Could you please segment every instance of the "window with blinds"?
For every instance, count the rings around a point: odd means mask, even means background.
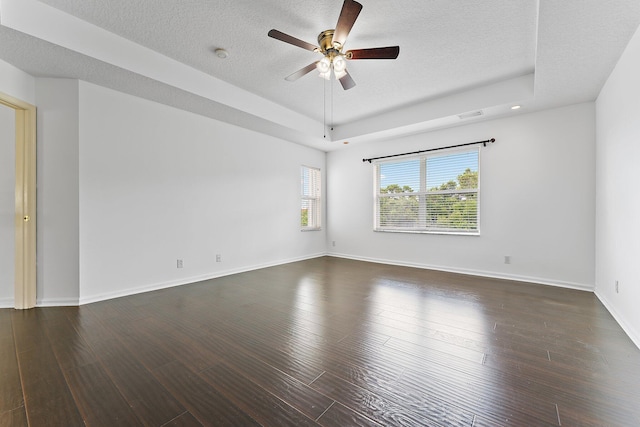
[[[302,230],[319,230],[321,227],[321,174],[319,169],[303,166],[301,168],[301,220],[300,224]]]
[[[375,166],[375,223],[374,227],[375,231],[424,232],[463,234],[479,234],[479,149],[475,148],[470,150],[441,152],[377,162]]]

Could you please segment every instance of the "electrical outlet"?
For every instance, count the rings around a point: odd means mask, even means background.
[[[619,293],[619,283],[617,279],[615,282],[615,292],[618,293]]]
[[[511,256],[505,255],[504,258],[504,264],[511,264]]]
[[[183,268],[183,260],[181,259],[177,259],[177,263],[176,264],[177,268]]]
[[[336,242],[334,241],[332,241],[332,246],[335,247],[336,246]]]
[[[216,262],[221,262],[221,254],[216,254]]]

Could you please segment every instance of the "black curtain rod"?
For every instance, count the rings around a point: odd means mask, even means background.
[[[418,151],[398,154],[384,156],[371,158],[367,159],[363,159],[363,162],[367,162],[371,163],[374,160],[403,156],[422,153],[447,149],[460,147],[481,144],[486,147],[487,143],[491,143],[495,142],[495,138],[492,138],[488,140],[474,142],[455,145],[443,147],[427,149]]]

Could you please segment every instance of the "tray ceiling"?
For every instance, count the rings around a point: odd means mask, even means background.
[[[483,2],[406,0],[400,3],[377,0],[359,0],[364,6],[347,40],[346,49],[400,45],[398,60],[352,61],[347,67],[358,86],[344,92],[339,83],[321,80],[315,71],[292,83],[283,78],[319,58],[318,54],[266,37],[272,27],[314,44],[320,31],[334,28],[343,1],[257,1],[242,0],[162,2],[155,0],[0,0],[0,58],[36,76],[78,78],[327,151],[342,147],[342,141],[362,142],[511,114],[512,104],[522,104],[521,112],[594,100],[640,22],[640,3],[635,0],[606,1],[488,0]],[[223,47],[230,55],[221,60],[213,52]],[[460,119],[473,110],[483,114]]]

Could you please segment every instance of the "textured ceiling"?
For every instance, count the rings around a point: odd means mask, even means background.
[[[149,0],[0,0],[0,58],[34,75],[78,78],[325,150],[337,149],[341,140],[362,141],[459,123],[458,114],[482,109],[482,119],[510,113],[509,105],[520,102],[526,111],[591,100],[595,98],[640,21],[640,3],[636,0],[488,0],[480,2],[441,0],[406,0],[402,2],[359,0],[364,6],[347,40],[346,49],[400,45],[399,59],[350,61],[347,68],[358,85],[345,92],[337,82],[327,83],[313,72],[292,83],[283,78],[319,58],[318,54],[266,37],[272,27],[315,45],[318,33],[335,26],[343,1],[209,0],[162,1]],[[167,57],[177,61],[173,75],[165,76],[144,66],[173,70],[174,65],[158,67]],[[231,56],[222,61],[212,52],[217,48],[225,48]],[[325,138],[323,124],[334,125],[335,131]],[[61,21],[68,13],[75,21]],[[142,46],[151,53],[134,50]]]

